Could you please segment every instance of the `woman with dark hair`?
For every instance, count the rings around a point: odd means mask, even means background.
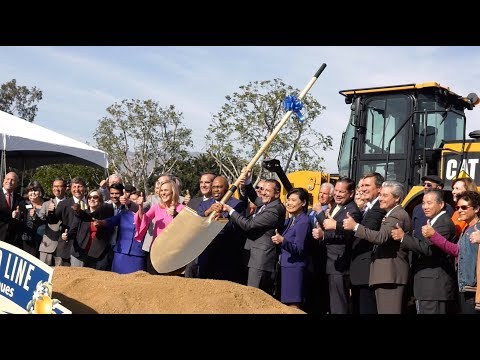
[[[44,234],[46,224],[39,216],[42,205],[44,201],[43,199],[44,191],[42,185],[37,181],[31,181],[26,188],[25,193],[29,198],[25,201],[25,207],[27,211],[23,214],[22,225],[23,223],[23,228],[20,234],[22,242],[23,250],[38,258],[40,254],[38,250]]]
[[[458,197],[456,209],[459,215],[458,220],[465,221],[467,225],[462,232],[457,243],[450,242],[441,235],[435,231],[429,223],[422,227],[422,235],[427,238],[435,245],[448,254],[458,258],[458,265],[457,274],[459,290],[459,301],[461,313],[465,313],[472,314],[476,313],[475,308],[475,294],[477,283],[477,263],[478,243],[476,242],[474,233],[479,229],[480,195],[475,191],[467,191]]]
[[[272,238],[272,242],[281,245],[281,302],[287,305],[294,307],[299,308],[304,301],[304,281],[307,264],[310,235],[312,231],[307,211],[308,205],[308,192],[302,188],[293,188],[288,192],[286,202],[286,209],[289,215],[289,218],[281,235],[276,228],[275,234]]]
[[[458,178],[452,182],[452,188],[453,202],[457,202],[461,195],[467,191],[477,191],[477,186],[474,181],[470,178]],[[459,212],[455,211],[452,215],[452,220],[455,224],[457,236],[460,236],[463,230],[467,227],[467,223],[464,221],[459,219]]]
[[[145,260],[146,252],[142,250],[143,240],[140,242],[134,239],[136,230],[134,222],[134,217],[135,213],[129,209],[124,209],[114,216],[103,220],[96,220],[95,224],[98,227],[108,227],[111,229],[118,227],[116,242],[112,252],[114,252],[112,266],[112,271],[121,274],[126,274],[138,271],[145,270]],[[129,200],[136,203],[141,194],[142,193],[138,191],[135,191],[130,194]]]
[[[81,210],[81,205],[77,204],[73,205],[75,214],[75,217],[70,228],[67,233],[62,234],[62,240],[73,240],[70,262],[72,267],[87,267],[99,270],[110,270],[108,256],[110,249],[110,239],[112,234],[112,230],[106,227],[97,229],[96,220],[101,220],[112,217],[114,213],[113,207],[105,204],[102,195],[98,189],[89,190],[87,197],[87,210]]]

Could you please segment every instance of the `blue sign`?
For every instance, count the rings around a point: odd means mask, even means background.
[[[34,312],[35,303],[41,304],[43,303],[42,307],[47,309],[52,313],[64,313],[63,309],[68,310],[62,307],[56,311],[52,306],[59,301],[51,300],[51,282],[53,274],[53,269],[35,257],[20,249],[7,243],[0,241],[0,312],[9,313],[23,313]]]

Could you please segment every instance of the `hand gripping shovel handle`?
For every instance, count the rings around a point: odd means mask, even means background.
[[[222,199],[221,199],[220,203],[225,204],[229,199],[233,195],[237,189],[243,176],[251,170],[258,160],[274,139],[278,133],[287,121],[293,112],[293,110],[291,110],[286,113],[282,119],[255,155],[236,181],[229,189]],[[327,64],[323,63],[310,81],[298,96],[298,100],[302,100],[324,70]],[[216,212],[214,210],[209,216],[209,220],[212,220],[216,216]]]

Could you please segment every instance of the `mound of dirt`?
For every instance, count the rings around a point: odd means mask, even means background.
[[[301,311],[284,305],[261,290],[227,281],[195,279],[184,278],[179,276],[167,276],[151,275],[144,271],[125,275],[85,268],[55,267],[53,277],[53,298],[60,300],[62,305],[71,310],[73,314],[90,314],[94,313],[105,314],[305,314]]]

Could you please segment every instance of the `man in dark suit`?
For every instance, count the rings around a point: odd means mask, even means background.
[[[352,250],[352,259],[350,267],[350,278],[352,286],[352,309],[354,314],[377,314],[377,308],[374,291],[369,285],[369,277],[371,260],[371,256],[374,244],[364,239],[356,237],[353,243]],[[386,215],[386,211],[380,208],[379,200],[379,195],[384,178],[378,173],[369,173],[364,175],[361,189],[363,198],[366,204],[361,223],[366,228],[379,231],[383,217]]]
[[[247,285],[261,289],[273,296],[275,274],[277,270],[277,265],[279,253],[278,247],[272,242],[271,238],[275,233],[275,229],[281,229],[286,219],[286,211],[285,207],[280,200],[280,195],[281,185],[277,180],[271,179],[264,180],[263,191],[260,192],[263,205],[257,208],[255,214],[248,218],[236,211],[230,206],[225,204],[222,209],[228,212],[232,221],[246,234],[247,238],[244,249],[248,252],[248,276]],[[249,198],[252,202],[257,203],[257,194],[251,183],[251,177],[245,181],[245,189]]]
[[[422,202],[414,207],[412,213],[413,235],[417,238],[422,238],[422,228],[427,222],[427,217],[423,211]],[[439,190],[443,189],[444,185],[443,180],[439,177],[435,175],[427,175],[422,177],[423,185],[424,189],[424,193],[427,193],[428,191],[437,189]],[[450,217],[453,215],[454,211],[451,205],[447,203],[444,209]]]
[[[401,241],[401,247],[413,251],[419,255],[412,266],[414,274],[414,295],[417,301],[417,312],[420,314],[446,314],[450,310],[455,298],[456,281],[454,259],[421,235],[417,237],[405,234],[401,228],[392,229],[392,236],[394,240]],[[455,242],[456,233],[454,224],[450,216],[444,209],[443,192],[438,189],[428,191],[424,194],[422,206],[428,221],[437,232],[450,242]]]
[[[79,203],[83,209],[86,209],[87,203],[85,197],[85,181],[80,177],[76,177],[71,180],[71,189],[72,197],[61,201],[53,210],[48,212],[47,221],[50,224],[57,224],[61,219],[61,233],[63,233],[71,228],[75,219],[75,215],[72,209],[72,205]],[[71,259],[72,241],[64,240],[60,237],[58,241],[55,257],[55,265],[60,266],[70,266]]]
[[[198,256],[199,278],[205,278],[223,280],[227,280],[239,283],[246,284],[246,274],[243,274],[242,263],[242,253],[245,243],[245,237],[242,231],[230,220],[227,224],[200,255]],[[229,188],[227,179],[223,176],[219,176],[214,179],[212,186],[212,198],[202,202],[199,206],[197,211],[200,216],[208,216],[214,211],[222,215],[222,217],[228,217],[228,212],[222,212],[223,206],[220,201],[227,192]],[[245,210],[245,203],[231,196],[226,204],[234,208],[236,212],[243,214]]]
[[[334,196],[335,206],[330,212],[320,213],[317,217],[318,222],[316,228],[311,231],[315,240],[322,240],[325,242],[327,255],[326,266],[326,271],[329,289],[330,309],[330,314],[347,314],[349,311],[350,295],[349,297],[350,287],[349,273],[351,258],[352,245],[354,238],[354,234],[352,230],[344,230],[343,225],[343,221],[348,214],[357,221],[361,221],[361,213],[354,201],[355,187],[355,182],[351,179],[346,177],[342,177],[335,183]]]
[[[3,190],[0,194],[0,240],[16,246],[23,250],[23,244],[20,238],[17,234],[22,221],[18,220],[23,218],[23,214],[26,213],[26,209],[24,205],[24,200],[22,196],[14,191],[18,184],[18,175],[14,172],[10,172],[5,175],[3,183]]]
[[[199,182],[199,186],[200,192],[202,196],[192,198],[189,202],[187,206],[196,211],[197,211],[202,202],[209,200],[212,196],[212,184],[217,174],[210,172],[206,172],[201,175]],[[186,266],[184,276],[188,278],[199,278],[198,257],[193,260]]]
[[[306,274],[305,297],[304,311],[310,314],[326,314],[329,310],[329,302],[328,297],[324,294],[328,294],[328,281],[325,273],[326,255],[326,247],[324,241],[314,241],[310,243],[311,249],[311,263]],[[323,182],[320,187],[318,197],[318,202],[314,204],[308,216],[312,229],[316,228],[317,220],[317,216],[321,213],[330,210],[335,207],[334,196],[334,184]]]

